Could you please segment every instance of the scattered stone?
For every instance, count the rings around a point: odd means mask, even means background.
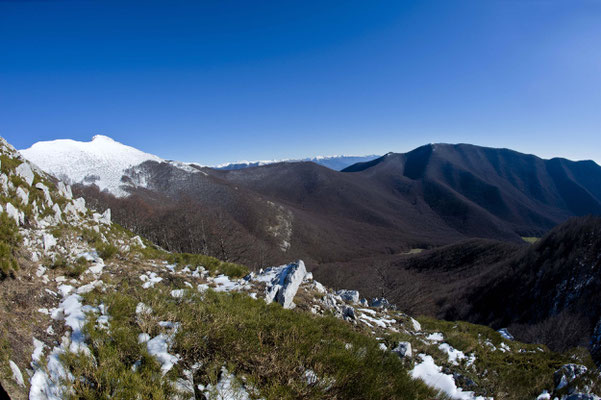
[[[355,310],[353,307],[344,305],[346,306],[343,307],[343,315],[344,319],[349,320],[356,320],[356,317]]]
[[[143,249],[147,248],[146,247],[143,242],[140,236],[136,236],[132,238],[132,244],[137,246]]]
[[[344,300],[355,304],[359,303],[359,292],[355,290],[339,290],[335,293],[338,295]]]
[[[587,367],[582,365],[576,364],[567,364],[564,365],[554,373],[554,383],[556,387],[556,390],[560,390],[566,387],[578,378],[583,375],[587,372]]]
[[[401,342],[391,351],[395,353],[400,357],[398,358],[411,357],[412,357],[412,347],[410,343],[408,342]]]

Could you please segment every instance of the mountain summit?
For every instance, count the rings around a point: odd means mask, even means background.
[[[116,141],[109,137],[102,135],[95,135],[90,142],[82,142],[69,139],[63,139],[37,142],[29,148],[20,151],[23,156],[44,170],[49,172],[58,178],[70,183],[96,184],[101,190],[105,189],[116,195],[125,195],[121,187],[121,177],[126,169],[149,160],[159,162],[163,161],[160,157],[144,152]]]

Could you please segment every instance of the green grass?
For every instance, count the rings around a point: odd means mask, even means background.
[[[574,349],[563,354],[548,351],[545,346],[536,344],[526,344],[503,339],[499,333],[485,326],[472,324],[465,322],[454,322],[437,320],[432,318],[423,317],[418,320],[424,329],[431,332],[442,332],[445,338],[445,342],[467,354],[475,352],[478,356],[475,364],[480,374],[476,374],[474,370],[464,365],[459,367],[463,375],[471,379],[478,384],[479,393],[497,398],[510,399],[536,398],[544,390],[553,388],[553,373],[560,367],[565,364],[574,362],[584,364],[595,370],[593,362],[588,351],[581,349]],[[437,349],[436,344],[429,347],[428,352],[432,354],[439,366],[449,361],[446,354]],[[510,351],[504,352],[497,349],[503,344],[509,347]],[[413,346],[419,351],[424,345],[416,341]],[[495,346],[497,350],[493,350],[486,341]]]
[[[7,175],[10,173],[14,172],[14,171],[22,162],[19,160],[13,157],[8,155],[2,154],[0,157],[1,167],[1,171]]]
[[[97,240],[94,246],[100,258],[104,259],[102,260],[107,260],[111,258],[118,253],[118,249],[116,246],[109,242],[104,242],[101,240]]]
[[[180,266],[190,266],[193,268],[197,266],[202,266],[209,271],[212,275],[219,274],[224,274],[233,278],[239,278],[249,274],[249,269],[245,266],[238,264],[220,261],[216,258],[200,254],[180,253],[172,253],[167,256],[167,262],[174,263]]]
[[[169,387],[160,378],[158,366],[152,357],[148,357],[144,346],[137,343],[137,334],[144,332],[154,336],[161,332],[158,321],[172,321],[181,323],[169,353],[181,355],[180,361],[166,376],[167,380],[178,379],[183,369],[197,363],[202,365],[194,374],[194,384],[215,384],[220,370],[223,366],[260,392],[255,398],[279,399],[434,399],[438,396],[421,382],[410,379],[406,367],[395,354],[381,351],[376,340],[355,330],[347,323],[332,317],[321,317],[298,311],[284,309],[276,303],[268,305],[262,300],[255,300],[244,294],[217,293],[210,290],[204,293],[187,290],[184,299],[173,299],[168,294],[173,287],[162,285],[146,290],[124,284],[109,294],[96,290],[85,295],[86,303],[94,305],[105,304],[111,317],[110,335],[94,323],[94,317],[85,327],[93,358],[69,355],[66,359],[72,374],[83,377],[74,385],[74,398],[96,399],[111,398],[124,398],[140,390],[140,398],[167,398]],[[153,308],[152,315],[137,316],[135,312],[136,304],[141,301]],[[304,377],[306,369],[312,369],[321,380],[318,384],[308,385]],[[134,373],[131,367],[140,359],[141,367]]]
[[[540,240],[540,238],[538,237],[522,237],[522,240],[531,244],[533,244]]]
[[[15,256],[18,248],[21,242],[21,237],[18,232],[18,229],[13,219],[9,217],[4,211],[0,215],[0,279],[4,279],[14,273],[14,271],[18,270],[18,264]]]

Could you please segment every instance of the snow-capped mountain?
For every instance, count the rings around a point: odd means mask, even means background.
[[[226,170],[234,170],[260,166],[282,162],[313,162],[331,169],[339,171],[351,165],[361,162],[368,162],[381,156],[377,155],[353,156],[339,155],[334,156],[319,156],[300,159],[265,160],[255,161],[240,161],[229,163],[220,164],[212,168]]]
[[[126,195],[121,187],[122,183],[121,179],[126,169],[150,160],[159,162],[164,161],[159,157],[123,144],[103,135],[95,135],[90,142],[84,142],[67,139],[37,142],[32,147],[19,151],[24,157],[65,182],[95,184],[102,190],[107,190],[116,195]]]

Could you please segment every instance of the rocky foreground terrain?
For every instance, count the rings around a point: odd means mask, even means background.
[[[0,380],[2,389],[13,399],[113,398],[194,399],[562,399],[600,399],[601,375],[586,349],[576,348],[562,353],[550,352],[544,345],[517,343],[506,329],[497,332],[481,325],[410,317],[381,298],[366,300],[355,290],[332,291],[313,279],[302,261],[252,272],[244,266],[201,255],[169,253],[111,222],[110,209],[101,214],[87,208],[83,199],[74,199],[70,188],[23,159],[4,139],[0,143],[1,172],[0,177]]]

